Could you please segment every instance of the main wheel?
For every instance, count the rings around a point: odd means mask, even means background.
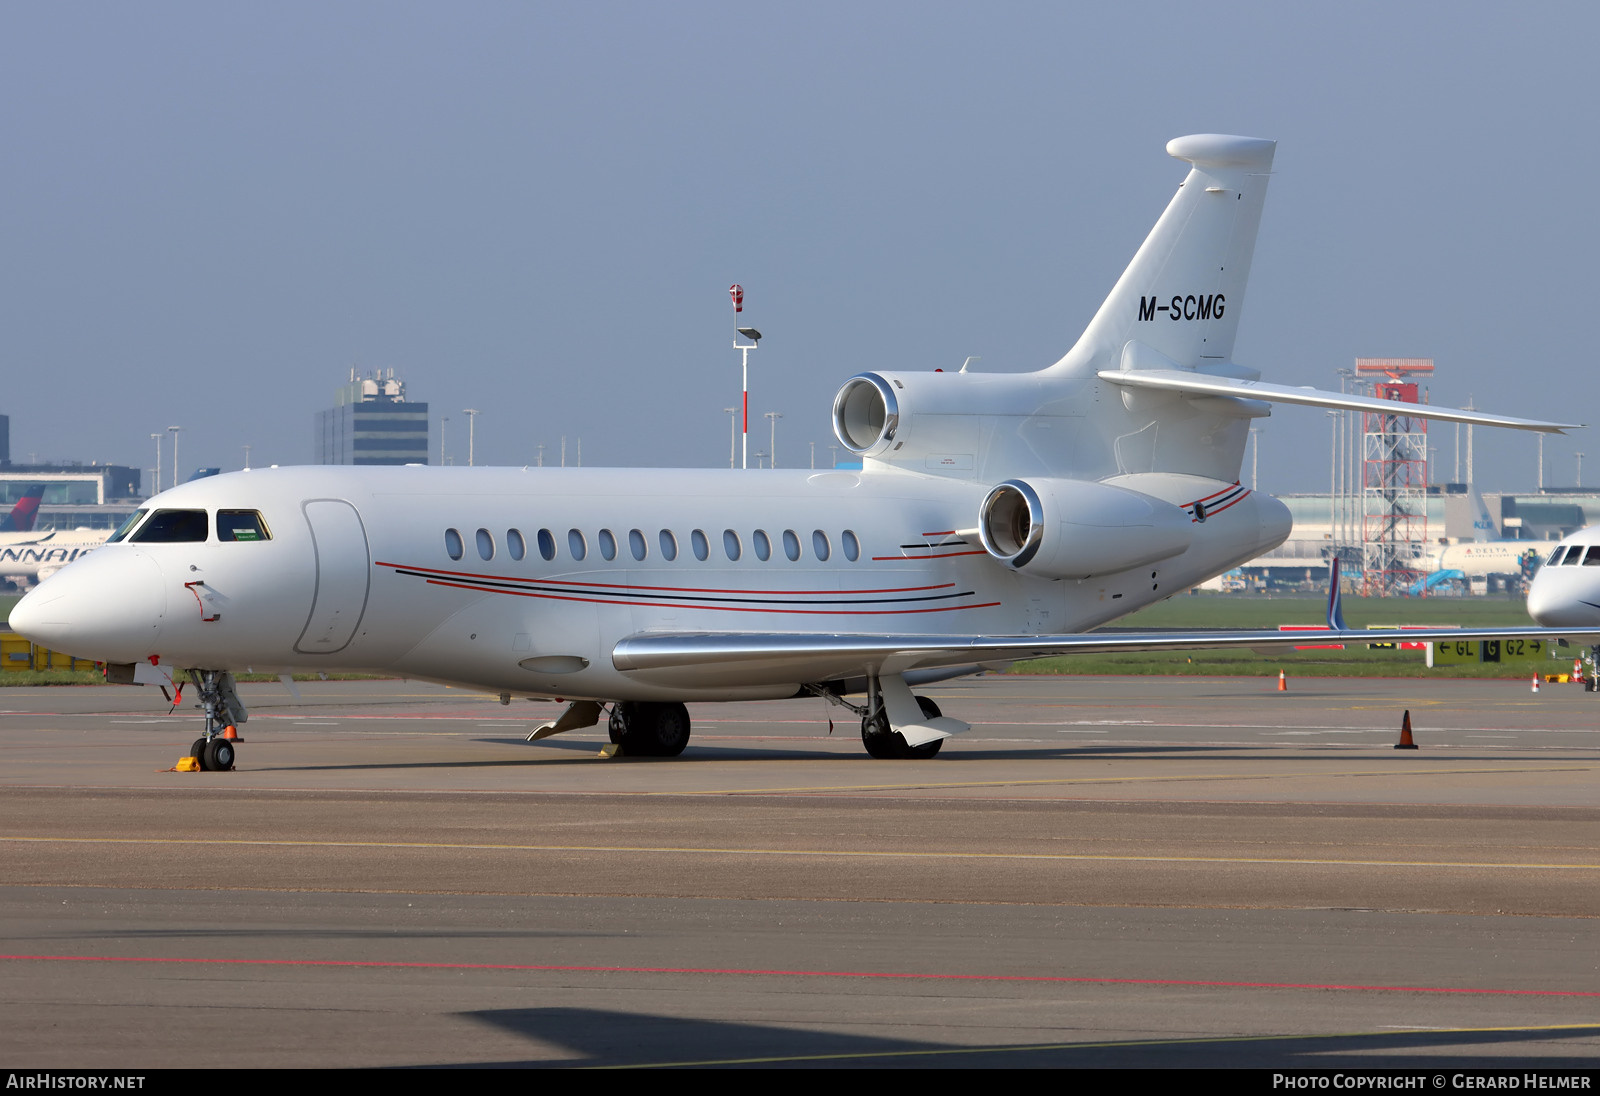
[[[914,747],[910,745],[900,733],[889,730],[886,713],[880,711],[874,716],[864,718],[862,722],[862,741],[870,757],[877,759],[927,759],[936,756],[942,747],[943,737]],[[936,718],[942,713],[934,702],[926,697],[915,697],[925,718]]]
[[[668,702],[652,706],[657,708],[654,721],[654,739],[652,752],[654,756],[673,757],[680,755],[686,747],[691,734],[691,722],[686,706],[679,702]]]
[[[609,739],[613,744],[624,745],[629,731],[629,719],[632,709],[636,706],[631,703],[617,703],[613,707],[608,724],[608,733]]]
[[[909,759],[924,759],[931,758],[938,754],[945,739],[939,738],[918,746],[904,745],[905,752],[902,756]],[[938,718],[942,713],[936,703],[924,696],[916,696],[915,698],[925,719]],[[903,736],[896,735],[900,740],[904,743]]]
[[[231,771],[234,767],[236,753],[234,745],[231,741],[220,737],[211,739],[204,747],[202,765],[206,770],[220,772]]]
[[[615,705],[608,729],[611,740],[621,746],[624,753],[630,756],[672,757],[681,754],[689,741],[691,725],[686,706],[677,702],[626,702]]]
[[[875,715],[863,718],[861,726],[861,735],[863,744],[870,757],[877,759],[893,759],[901,756],[900,752],[905,746],[903,737],[889,730],[886,717],[881,711]]]

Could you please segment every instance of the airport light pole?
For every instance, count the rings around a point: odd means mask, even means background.
[[[162,452],[161,442],[164,435],[160,433],[153,433],[149,436],[155,441],[155,451],[156,459],[154,471],[154,480],[151,495],[160,493],[161,466],[162,462]]]
[[[775,440],[776,422],[779,418],[783,417],[781,413],[773,412],[767,412],[765,415],[771,425],[771,435],[769,445],[769,455],[771,462],[770,467],[776,468],[776,453]]]
[[[735,468],[737,456],[738,413],[739,409],[735,407],[727,407],[722,410],[730,415],[730,470]]]
[[[244,444],[242,447],[244,451],[244,470],[250,470],[250,453],[252,446],[249,444]]]
[[[468,464],[470,468],[474,465],[475,417],[480,412],[476,409],[463,409],[462,413],[468,416],[469,426],[469,459]]]
[[[1575,453],[1576,461],[1576,482],[1575,486],[1581,488],[1582,484],[1582,478],[1581,474],[1582,464],[1582,460],[1585,454],[1580,451]]]
[[[748,345],[742,345],[736,337],[733,344],[734,348],[741,351],[742,359],[742,398],[741,402],[743,425],[742,467],[748,470],[748,353],[757,348],[762,335],[760,331],[752,327],[737,328],[738,334],[750,340]]]
[[[174,471],[172,483],[175,488],[180,482],[179,478],[178,437],[181,426],[169,426],[168,431],[172,434],[173,444],[173,451]]]

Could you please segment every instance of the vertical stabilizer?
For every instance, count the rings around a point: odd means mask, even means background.
[[[0,532],[31,532],[34,528],[45,487],[43,484],[30,487],[18,500],[13,508],[0,522]]]
[[[1148,359],[1189,369],[1230,360],[1275,148],[1275,141],[1246,137],[1205,134],[1177,138],[1167,144],[1167,153],[1192,165],[1189,175],[1073,349],[1048,371],[1074,374],[1121,366],[1124,346],[1132,340],[1157,353]]]
[[[1491,513],[1485,501],[1475,485],[1469,485],[1469,495],[1472,518],[1472,540],[1480,544],[1501,539],[1502,535],[1498,522]]]

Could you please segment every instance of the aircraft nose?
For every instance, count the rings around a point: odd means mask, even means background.
[[[76,657],[115,662],[136,662],[153,653],[163,622],[165,602],[160,568],[147,554],[131,548],[109,551],[99,551],[74,563],[39,584],[16,604],[8,619],[13,630],[46,648]]]
[[[1527,598],[1527,612],[1539,625],[1546,627],[1563,627],[1594,626],[1600,623],[1600,608],[1581,599],[1572,576],[1562,571],[1544,568],[1535,578],[1530,587]],[[1584,577],[1583,572],[1575,570],[1577,579]]]

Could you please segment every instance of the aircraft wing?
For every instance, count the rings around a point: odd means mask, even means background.
[[[1302,387],[1288,386],[1209,375],[1182,369],[1134,369],[1130,370],[1104,370],[1096,373],[1100,379],[1122,387],[1176,392],[1182,394],[1244,398],[1268,402],[1296,404],[1337,409],[1394,413],[1419,418],[1556,433],[1579,427],[1583,424],[1556,423],[1524,419],[1428,404],[1413,404]]]
[[[1549,642],[1571,637],[1585,643],[1600,643],[1600,630],[1528,627],[1372,630],[1195,632],[1111,632],[1034,636],[721,633],[642,633],[622,639],[613,649],[612,662],[618,670],[646,679],[658,674],[679,684],[712,685],[827,681],[861,677],[866,672],[885,674],[979,666],[1061,655],[1216,649],[1246,649],[1264,652],[1287,651],[1310,645],[1442,641],[1537,639]]]

